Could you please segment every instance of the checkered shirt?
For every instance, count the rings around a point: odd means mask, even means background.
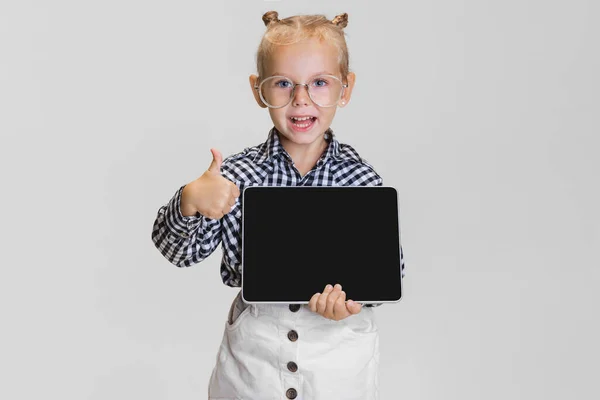
[[[278,131],[273,126],[265,142],[245,149],[224,159],[221,165],[221,175],[238,185],[241,194],[246,186],[382,186],[383,180],[367,162],[350,145],[339,142],[330,128],[324,134],[328,142],[328,147],[316,164],[309,172],[302,176],[295,167],[291,157],[280,143]],[[221,277],[224,284],[233,287],[241,287],[241,195],[237,200],[231,211],[220,219],[211,219],[198,213],[194,216],[182,216],[180,205],[184,184],[176,192],[168,203],[159,208],[152,230],[152,241],[161,254],[171,263],[179,267],[189,267],[200,262],[212,254],[221,242],[223,251],[220,269]],[[400,246],[402,277],[405,275],[402,247]],[[368,304],[365,306],[376,306],[380,304]]]

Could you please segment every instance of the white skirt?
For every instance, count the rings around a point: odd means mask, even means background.
[[[214,368],[209,383],[208,400],[284,400],[288,399],[305,400],[378,400],[379,335],[373,308],[363,307],[361,312],[339,321],[330,320],[310,310],[307,305],[269,304],[247,304],[243,302],[240,291],[232,303]]]

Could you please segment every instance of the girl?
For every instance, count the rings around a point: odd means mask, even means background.
[[[157,249],[172,263],[179,267],[189,267],[207,258],[222,241],[223,255],[220,269],[223,282],[230,287],[241,287],[241,245],[240,241],[241,203],[240,193],[247,185],[286,186],[319,185],[357,186],[382,185],[382,179],[352,146],[337,141],[330,127],[338,107],[343,107],[349,102],[355,81],[355,73],[349,72],[348,55],[343,29],[348,23],[347,13],[330,20],[321,15],[295,16],[279,20],[277,12],[271,11],[263,15],[266,30],[257,52],[257,75],[250,75],[250,85],[259,106],[268,109],[273,125],[265,142],[223,159],[217,149],[211,149],[213,160],[207,171],[197,179],[179,188],[169,203],[160,208],[153,227],[152,238]],[[329,285],[311,298],[308,305],[245,304],[238,293],[231,306],[209,385],[208,399],[246,399],[359,400],[378,399],[379,335],[372,308],[347,300],[341,285]],[[403,256],[401,251],[401,268],[404,276]]]

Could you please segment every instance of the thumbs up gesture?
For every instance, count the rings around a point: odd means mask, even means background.
[[[222,160],[222,155],[217,149],[211,149],[213,157],[212,161],[208,169],[198,178],[185,186],[182,193],[181,206],[181,211],[184,216],[195,215],[197,211],[204,216],[213,219],[219,219],[230,212],[240,194],[239,188],[234,183],[222,176],[220,172]]]

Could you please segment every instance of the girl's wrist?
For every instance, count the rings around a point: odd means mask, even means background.
[[[185,186],[182,192],[180,204],[180,209],[183,216],[195,216],[198,211],[189,200],[191,195],[190,196],[190,191],[195,182],[191,182]]]

